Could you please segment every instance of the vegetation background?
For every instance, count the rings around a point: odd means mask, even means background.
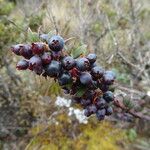
[[[121,149],[134,150],[148,150],[150,147],[150,123],[149,119],[150,111],[150,1],[148,0],[64,0],[0,0],[0,149],[9,150],[19,150],[23,149],[28,150],[117,150]],[[118,108],[114,108],[115,112],[113,116],[108,118],[104,121],[98,122],[95,117],[90,117],[87,124],[79,122],[75,115],[68,116],[69,107],[60,107],[55,104],[55,99],[59,96],[69,99],[67,96],[62,94],[59,86],[50,79],[46,80],[41,77],[37,77],[29,71],[17,71],[15,65],[19,58],[13,55],[10,51],[10,46],[19,43],[28,43],[39,40],[37,34],[44,33],[54,34],[56,29],[66,39],[72,38],[66,45],[66,49],[75,51],[78,46],[82,50],[86,49],[96,53],[98,57],[98,63],[108,69],[113,69],[117,75],[117,80],[115,84],[115,94],[128,109],[138,112],[142,117],[142,119],[135,118]],[[77,109],[78,107],[73,105]]]

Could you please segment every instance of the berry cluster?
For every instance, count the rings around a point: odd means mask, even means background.
[[[49,77],[53,78],[57,81],[67,95],[68,94],[73,95],[73,102],[80,104],[84,108],[84,112],[87,117],[95,113],[98,119],[99,120],[103,120],[106,115],[111,115],[113,111],[111,106],[111,102],[115,99],[113,93],[109,90],[109,86],[112,85],[115,79],[115,74],[111,71],[105,71],[102,67],[97,65],[96,62],[97,56],[93,53],[88,54],[86,57],[80,57],[75,59],[71,56],[65,54],[63,49],[65,43],[62,37],[58,35],[54,35],[44,43],[45,42],[40,42],[29,44],[20,44],[12,46],[11,49],[16,55],[23,56],[25,59],[18,61],[16,68],[19,70],[24,70],[29,69],[34,72],[38,75],[41,75],[45,77]]]

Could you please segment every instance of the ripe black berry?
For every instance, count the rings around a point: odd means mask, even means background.
[[[115,78],[115,73],[111,71],[106,71],[103,76],[103,82],[106,84],[110,85],[114,82]]]
[[[29,65],[28,61],[24,60],[21,60],[17,63],[16,68],[19,70],[26,70],[27,69]]]
[[[53,77],[57,77],[61,71],[61,66],[60,62],[53,60],[52,60],[50,64],[47,66],[45,71],[48,76]]]
[[[29,69],[32,70],[37,69],[37,71],[39,67],[40,69],[42,65],[42,61],[40,57],[35,55],[36,56],[31,57],[29,61]]]
[[[114,100],[114,94],[110,91],[108,91],[104,93],[103,96],[103,97],[108,103]]]
[[[92,83],[92,77],[90,73],[86,72],[82,72],[80,76],[80,82],[85,85],[87,85],[91,83]]]
[[[85,71],[89,69],[90,65],[89,60],[85,58],[78,58],[76,61],[76,65],[77,69],[79,69],[81,71]]]
[[[20,55],[20,49],[22,45],[23,47],[23,44],[19,44],[11,46],[11,51],[17,55]]]
[[[110,107],[106,108],[106,115],[110,115],[114,112],[113,111],[112,107],[108,106]]]
[[[86,57],[89,61],[89,62],[93,64],[96,60],[97,58],[96,54],[92,53],[88,54],[88,56]]]
[[[96,114],[96,115],[98,119],[99,120],[103,120],[105,118],[106,110],[104,109],[99,109]]]
[[[97,109],[97,107],[93,104],[89,106],[88,107],[88,108],[91,114],[92,114],[96,113]]]
[[[64,68],[64,69],[68,70],[72,69],[75,65],[75,59],[74,61],[73,57],[69,56],[66,56],[64,59],[63,57],[62,64]]]
[[[21,45],[20,48],[20,55],[27,59],[29,59],[33,56],[31,48],[31,45],[25,44],[26,45]]]
[[[87,117],[89,117],[91,114],[88,108],[87,107],[84,111],[84,115]]]
[[[61,86],[64,85],[65,85],[71,82],[72,80],[71,75],[68,73],[64,73],[58,78],[58,82]]]
[[[96,102],[96,105],[98,109],[100,108],[104,108],[106,105],[106,101],[102,98],[98,98]]]
[[[53,35],[55,36],[52,36],[48,42],[49,47],[52,51],[56,51],[57,52],[62,50],[64,46],[64,41],[62,37],[58,35]]]
[[[47,34],[41,34],[40,37],[40,39],[44,42],[48,43],[49,37],[49,35]]]
[[[83,107],[85,107],[91,104],[92,103],[90,99],[82,99],[81,102],[80,102]]]
[[[47,52],[45,52],[41,57],[43,65],[44,64],[49,64],[50,63],[52,58],[51,59],[51,54]]]
[[[93,67],[91,71],[92,76],[96,79],[100,79],[103,75],[104,73],[104,69],[102,67],[96,66],[97,67]]]

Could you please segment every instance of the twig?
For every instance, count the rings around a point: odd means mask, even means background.
[[[120,100],[115,99],[113,103],[115,106],[120,108],[124,111],[125,111],[133,116],[137,118],[142,119],[149,121],[150,121],[150,117],[140,113],[138,113],[130,109],[129,109],[123,105],[123,104],[118,101]]]
[[[140,71],[143,70],[136,65],[132,63],[128,60],[127,61],[127,57],[126,59],[120,51],[117,51],[117,55],[121,57],[124,62],[128,65]]]
[[[55,16],[52,14],[51,9],[47,9],[48,14],[50,18],[50,19],[52,22],[56,31],[56,34],[60,33],[59,32],[56,21]]]
[[[65,43],[67,43],[72,40],[77,38],[75,37],[71,37],[67,39],[66,38]]]

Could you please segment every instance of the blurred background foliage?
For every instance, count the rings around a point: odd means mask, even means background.
[[[55,104],[55,100],[58,95],[63,97],[70,98],[62,93],[60,88],[57,83],[49,79],[45,79],[41,77],[36,77],[32,72],[20,72],[15,69],[15,65],[19,58],[13,55],[9,50],[11,45],[19,43],[28,43],[39,40],[39,33],[45,33],[54,34],[57,27],[60,35],[67,39],[72,38],[72,40],[68,41],[65,48],[69,52],[74,55],[80,55],[81,51],[85,54],[85,48],[90,52],[95,52],[98,57],[98,63],[108,69],[113,68],[117,75],[117,80],[115,84],[116,89],[115,94],[121,98],[125,104],[132,105],[137,112],[141,112],[145,115],[150,115],[150,97],[148,96],[150,92],[150,32],[149,28],[150,24],[150,4],[149,0],[123,0],[125,1],[117,0],[56,0],[0,0],[0,149],[24,149],[28,150],[32,149],[51,150],[86,150],[112,150],[123,149],[148,150],[150,146],[149,135],[150,137],[149,126],[149,121],[137,119],[127,115],[119,109],[115,109],[115,115],[103,122],[98,122],[93,116],[88,120],[88,124],[82,124],[73,116],[68,116],[66,108],[58,108]]]

